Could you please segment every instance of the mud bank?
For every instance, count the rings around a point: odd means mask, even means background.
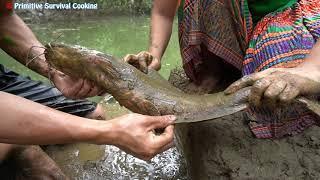
[[[317,126],[312,127],[300,134],[293,137],[288,137],[280,139],[258,139],[253,136],[248,127],[248,122],[245,113],[241,112],[233,115],[211,121],[187,124],[180,124],[175,127],[178,146],[187,162],[187,167],[192,179],[196,180],[217,179],[227,180],[232,179],[236,180],[251,179],[320,179],[320,128]],[[188,80],[181,70],[175,70],[170,76],[169,81],[178,88],[185,90]]]

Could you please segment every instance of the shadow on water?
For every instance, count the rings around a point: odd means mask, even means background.
[[[45,149],[51,157],[55,160],[68,175],[74,179],[158,179],[186,179],[184,163],[177,149],[173,148],[157,156],[149,162],[142,161],[127,154],[115,147],[111,146],[103,146],[84,144],[73,144],[61,146],[50,146]],[[128,53],[136,53],[147,49],[149,32],[149,18],[144,16],[131,18],[133,17],[108,17],[97,20],[76,22],[58,22],[42,24],[28,24],[42,43],[46,43],[50,42],[60,36],[57,42],[81,45],[120,57],[122,57]],[[164,77],[168,77],[171,69],[179,65],[180,61],[179,46],[177,37],[177,27],[175,25],[172,38],[162,62],[162,68],[160,72]],[[1,64],[23,75],[29,76],[33,79],[43,81],[49,83],[47,79],[27,69],[23,66],[12,59],[2,51],[0,51]],[[115,102],[113,103],[104,103],[107,115],[109,119],[129,112],[121,107]],[[94,98],[90,100],[98,102],[102,98]]]

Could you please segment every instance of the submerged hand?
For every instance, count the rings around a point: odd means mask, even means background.
[[[299,95],[306,95],[315,94],[320,92],[320,73],[316,71],[311,71],[307,69],[301,68],[271,68],[264,71],[256,73],[246,76],[230,85],[225,91],[226,94],[230,94],[235,92],[244,87],[252,86],[251,93],[249,97],[249,102],[254,105],[257,106],[261,104],[262,98],[272,103],[276,102],[278,100],[282,102],[288,102],[294,99]]]
[[[157,154],[162,152],[172,147],[173,145],[173,130],[174,128],[172,124],[176,118],[173,116],[148,116],[137,114],[129,114],[118,118],[113,120],[114,127],[113,125],[113,131],[115,135],[115,139],[112,144],[118,147],[126,152],[131,154],[141,159],[145,160],[149,160]],[[164,132],[161,134],[155,134],[154,129],[164,128]]]
[[[161,62],[158,58],[154,57],[151,53],[144,51],[142,51],[136,55],[134,54],[129,54],[124,57],[124,61],[134,66],[138,69],[145,73],[149,72],[148,71],[148,67],[149,68],[159,71],[161,67]]]
[[[61,72],[56,70],[52,70],[50,73],[50,79],[54,84],[59,91],[65,96],[72,99],[81,99],[94,96],[101,95],[103,92],[101,88],[97,86],[96,86],[91,82],[85,79],[81,79],[73,78]]]

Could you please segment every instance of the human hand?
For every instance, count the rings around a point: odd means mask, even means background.
[[[309,69],[298,67],[300,68],[271,68],[264,71],[245,76],[239,80],[230,85],[225,91],[226,94],[230,94],[235,92],[245,87],[252,86],[251,93],[249,96],[249,102],[255,106],[259,106],[263,99],[269,103],[267,104],[273,104],[277,101],[284,102],[289,102],[295,98],[299,95],[306,95],[315,94],[320,92],[320,73],[317,71],[313,71]]]
[[[125,62],[126,62],[132,65],[141,71],[145,73],[148,73],[148,68],[150,68],[158,71],[161,67],[161,60],[155,57],[150,53],[145,51],[142,51],[136,55],[134,54],[128,54],[123,58]]]
[[[101,88],[95,85],[91,82],[88,80],[80,78],[74,78],[67,75],[59,71],[55,70],[50,70],[50,79],[58,90],[65,96],[72,99],[81,99],[89,97],[91,97],[103,94],[104,92]]]
[[[172,147],[174,134],[173,130],[174,128],[172,124],[176,118],[173,116],[148,116],[137,114],[130,114],[111,120],[113,124],[112,129],[114,135],[114,139],[112,144],[118,147],[126,152],[144,160],[149,160],[156,155]],[[160,134],[156,134],[154,130],[164,128],[164,132]]]

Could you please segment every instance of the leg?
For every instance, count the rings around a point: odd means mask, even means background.
[[[1,155],[6,155],[6,157],[2,156],[2,160],[0,164],[0,174],[3,179],[21,179],[44,180],[61,180],[68,179],[61,170],[55,162],[38,146],[24,146],[4,144],[0,144],[0,151]]]
[[[217,92],[222,91],[227,87],[233,82],[241,77],[241,73],[238,69],[226,62],[222,59],[206,49],[206,47],[202,47],[201,49],[202,53],[201,53],[204,60],[200,66],[198,72],[198,77],[199,82],[197,82],[193,81],[193,82],[189,84],[187,88],[189,93],[196,93],[200,94],[213,93]]]

